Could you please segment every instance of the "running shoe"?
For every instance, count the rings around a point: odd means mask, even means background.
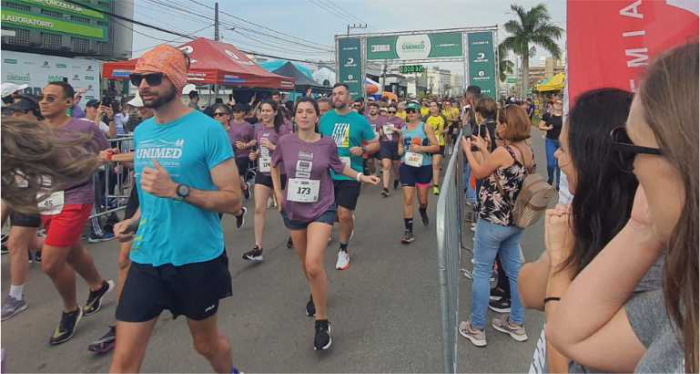
[[[115,238],[115,234],[108,232],[104,232],[103,235],[99,235],[91,234],[90,235],[87,239],[89,243],[97,243],[109,241]]]
[[[250,184],[246,183],[246,188],[243,189],[243,195],[246,200],[248,200],[250,197],[250,192],[249,185]]]
[[[381,196],[385,198],[389,197],[389,190],[385,188],[384,188],[381,193]]]
[[[40,263],[42,260],[42,252],[43,251],[39,250],[34,253],[34,262]]]
[[[397,190],[399,186],[399,182],[398,180],[394,180],[393,185],[394,190]]]
[[[462,272],[464,277],[470,280],[473,280],[473,276],[471,271],[468,269],[463,269],[465,268],[461,269]]]
[[[439,196],[440,190],[438,186],[433,186],[433,194],[437,196],[438,194]]]
[[[27,250],[28,258],[28,263],[31,264],[34,262],[34,258],[32,252],[29,250]]]
[[[341,250],[339,250],[338,255],[336,266],[337,271],[338,270],[346,270],[349,268],[350,264],[350,257],[347,251]]]
[[[290,236],[287,241],[286,246],[288,249],[292,249],[293,247],[293,241],[291,237],[292,236]]]
[[[415,239],[415,238],[412,232],[408,231],[407,230],[401,240],[401,243],[404,244],[408,244],[412,243]]]
[[[21,301],[15,298],[8,294],[5,300],[2,305],[1,314],[1,320],[4,321],[11,318],[16,315],[27,309],[27,305],[23,298]]]
[[[316,313],[315,304],[314,304],[312,295],[311,294],[309,300],[307,303],[306,308],[306,312],[307,316],[311,317],[315,316]]]
[[[422,223],[425,227],[428,227],[430,223],[430,221],[428,216],[427,211],[420,211],[420,212]]]
[[[511,309],[511,301],[507,299],[503,298],[502,298],[498,300],[493,300],[489,301],[489,309],[490,309],[495,312],[500,313],[510,313]]]
[[[239,229],[245,224],[245,216],[247,212],[247,208],[246,207],[242,207],[241,210],[241,214],[237,216],[235,216],[236,220],[236,228]]]
[[[103,297],[114,289],[114,281],[110,280],[104,280],[102,286],[99,290],[95,291],[90,291],[88,299],[85,306],[83,308],[83,316],[89,316],[96,313],[101,309]]]
[[[500,288],[496,286],[496,287],[491,288],[490,293],[490,300],[499,300],[507,296],[505,291]]]
[[[116,331],[115,326],[109,326],[109,329],[107,333],[99,339],[89,344],[88,351],[93,352],[99,354],[105,354],[114,349],[116,342]]]
[[[9,240],[9,234],[2,234],[0,238],[0,240],[1,248],[0,253],[4,255],[5,254],[9,253],[9,249],[7,246],[7,244]]]
[[[245,260],[252,262],[262,262],[263,260],[263,249],[258,247],[259,246],[255,246],[252,250],[247,252],[243,254],[242,258]]]
[[[332,343],[331,334],[330,336],[331,330],[330,324],[328,320],[315,320],[315,331],[314,346],[314,350],[325,350],[331,347]]]
[[[469,320],[465,321],[462,321],[459,326],[459,332],[462,336],[468,340],[474,345],[478,347],[485,347],[487,344],[485,333],[485,331],[477,329],[471,326],[471,324]]]
[[[510,322],[509,315],[504,316],[495,318],[492,321],[492,327],[498,331],[509,335],[515,340],[519,342],[525,342],[528,338],[523,325],[514,324]]]
[[[67,313],[63,312],[59,323],[49,341],[50,345],[57,345],[65,342],[71,339],[75,332],[77,326],[83,315],[83,311],[80,307],[75,311]]]

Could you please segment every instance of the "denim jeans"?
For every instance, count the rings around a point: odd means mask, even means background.
[[[548,170],[548,184],[553,185],[554,180],[556,177],[556,189],[559,190],[560,184],[560,175],[558,163],[557,159],[554,155],[556,151],[560,148],[559,140],[557,140],[546,138],[545,147],[546,145],[547,172]]]
[[[524,310],[517,291],[517,280],[523,261],[521,256],[520,241],[524,229],[513,226],[503,226],[491,223],[481,218],[477,224],[475,238],[473,279],[471,300],[470,317],[472,326],[479,329],[484,329],[489,300],[490,288],[489,280],[496,256],[500,256],[501,263],[509,279],[511,294],[511,305],[510,322],[518,324],[524,324]]]

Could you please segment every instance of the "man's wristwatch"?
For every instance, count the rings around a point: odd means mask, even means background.
[[[189,196],[190,192],[190,187],[184,184],[179,184],[176,189],[176,195],[175,199],[179,201],[183,201],[184,200]]]
[[[363,154],[366,154],[367,152],[367,148],[364,146],[362,146],[361,149]]]

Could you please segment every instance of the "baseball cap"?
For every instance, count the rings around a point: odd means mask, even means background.
[[[30,86],[27,84],[23,84],[19,85],[12,83],[2,83],[1,88],[1,95],[3,98],[12,94],[18,91],[26,89],[26,88]]]
[[[422,110],[421,109],[421,105],[415,102],[409,102],[406,107],[406,110],[411,109],[418,111]]]
[[[141,98],[139,92],[138,94],[138,90],[134,98],[130,100],[127,104],[133,107],[139,108],[144,107],[144,104]]]
[[[95,108],[99,107],[100,101],[96,99],[91,99],[84,105],[87,107]]]
[[[39,106],[37,101],[34,97],[26,95],[20,95],[18,99],[13,103],[8,106],[2,108],[3,115],[9,115],[13,112],[33,112],[39,117]]]

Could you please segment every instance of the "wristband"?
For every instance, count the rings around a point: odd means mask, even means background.
[[[544,304],[545,304],[550,301],[560,301],[561,298],[559,297],[548,297],[544,298]]]
[[[356,181],[359,182],[360,182],[361,176],[362,178],[362,173],[359,173],[359,171],[356,177]]]

